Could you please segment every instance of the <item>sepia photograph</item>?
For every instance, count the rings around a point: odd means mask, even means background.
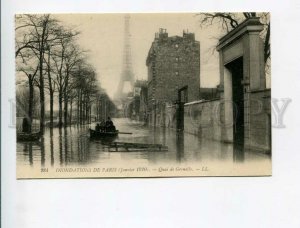
[[[271,59],[270,12],[210,12],[206,13],[139,13],[59,14],[15,14],[15,80],[16,172],[16,179],[53,178],[177,177],[200,176],[272,176]]]
[[[79,228],[86,227],[117,228],[138,227],[191,228],[240,227],[247,228],[300,227],[299,149],[300,103],[299,97],[300,73],[298,53],[300,49],[300,33],[299,29],[300,1],[294,0],[269,2],[254,0],[239,1],[155,0],[150,1],[120,0],[79,0],[70,2],[65,0],[1,1],[1,159],[1,227],[44,228]]]

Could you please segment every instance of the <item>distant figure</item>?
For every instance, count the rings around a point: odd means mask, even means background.
[[[27,133],[29,133],[30,129],[29,122],[27,118],[25,117],[23,118],[22,127],[22,132]]]
[[[106,122],[105,123],[106,131],[108,132],[112,132],[116,130],[114,125],[111,119],[109,118],[111,117],[108,117]]]
[[[98,123],[95,128],[96,131],[100,131],[101,129],[100,124]]]

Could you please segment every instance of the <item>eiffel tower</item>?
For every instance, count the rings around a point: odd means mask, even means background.
[[[134,84],[134,75],[132,69],[131,49],[130,40],[130,17],[131,16],[127,15],[124,18],[124,40],[123,59],[123,63],[121,77],[119,82],[118,89],[115,95],[115,100],[123,101],[128,97],[128,93],[125,93],[124,90],[125,83],[128,82],[130,85],[130,92],[134,91],[133,90]]]

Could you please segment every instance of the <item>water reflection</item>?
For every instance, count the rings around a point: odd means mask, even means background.
[[[119,130],[125,132],[132,132],[131,135],[120,134],[118,137],[109,141],[91,140],[88,133],[88,128],[93,126],[75,126],[64,128],[46,129],[44,137],[38,142],[17,143],[17,158],[18,166],[55,166],[76,165],[105,164],[111,164],[123,162],[127,164],[131,162],[137,162],[141,164],[178,163],[217,161],[232,162],[230,163],[252,161],[257,159],[269,161],[270,156],[260,154],[259,156],[252,154],[246,153],[243,148],[237,145],[228,144],[224,144],[220,142],[208,140],[202,137],[180,132],[177,133],[170,129],[145,127],[138,124],[126,121],[123,119],[115,119],[114,121]],[[114,141],[122,142],[153,143],[162,144],[168,146],[168,151],[161,151],[149,152],[145,151],[115,152],[110,152],[106,145]]]
[[[63,163],[63,141],[62,130],[63,129],[59,128],[59,150],[60,165],[64,164]]]
[[[65,154],[64,159],[66,164],[68,164],[68,128],[64,128],[64,141],[65,139],[64,146],[64,150]]]
[[[41,149],[41,166],[44,167],[45,165],[45,152],[44,141],[44,137],[42,137],[41,140],[40,149],[41,147],[40,151]]]
[[[53,129],[50,129],[50,138],[49,136],[50,142],[50,152],[51,166],[54,166],[54,150],[53,135]]]
[[[180,132],[177,132],[176,137],[176,159],[179,163],[180,162],[184,159],[184,134],[181,130]]]
[[[24,143],[23,153],[24,151],[23,155],[26,156],[28,155],[29,160],[29,164],[32,166],[33,165],[33,161],[32,148],[32,142],[27,142],[29,143]]]
[[[244,162],[245,157],[245,153],[244,148],[242,144],[233,144],[233,161],[236,162]]]

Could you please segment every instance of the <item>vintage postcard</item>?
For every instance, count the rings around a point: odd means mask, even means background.
[[[272,175],[271,148],[271,106],[270,13],[259,12],[219,13],[197,13],[81,14],[15,14],[16,105],[17,179],[38,178],[94,178],[139,177],[220,176],[259,176]]]

